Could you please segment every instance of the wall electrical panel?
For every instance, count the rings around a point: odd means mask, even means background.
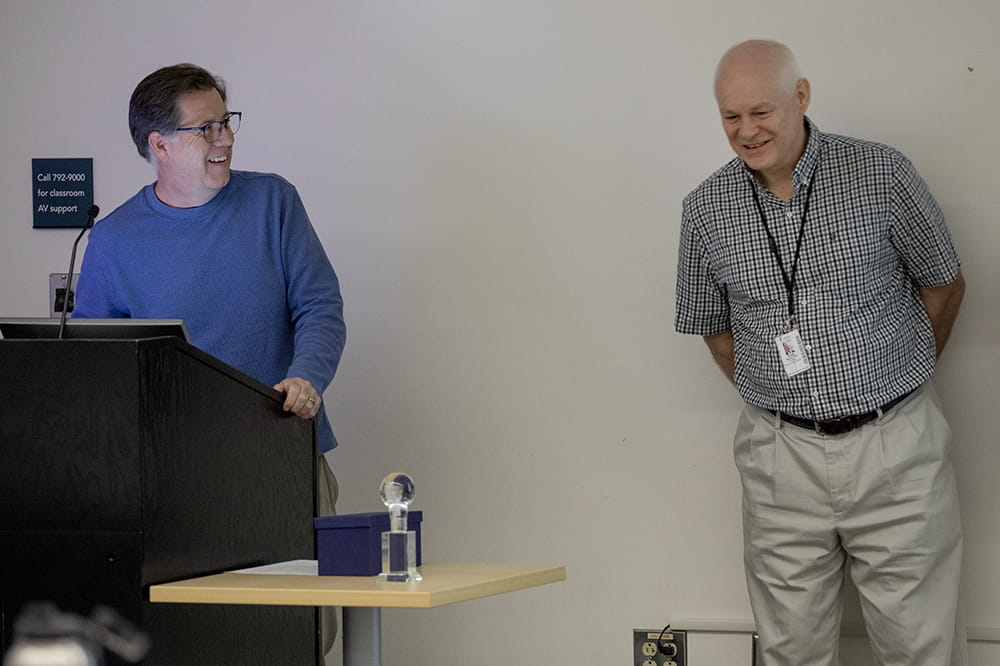
[[[671,629],[668,625],[667,629],[633,629],[633,666],[687,666],[687,632],[683,630]]]

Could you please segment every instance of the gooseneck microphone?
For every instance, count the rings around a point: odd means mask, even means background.
[[[88,218],[73,244],[72,249],[69,268],[67,276],[63,305],[58,332],[58,339],[62,341],[64,332],[72,289],[72,281],[75,264],[75,259],[78,245],[83,236],[94,224],[100,210],[97,205],[91,205],[88,210]]]

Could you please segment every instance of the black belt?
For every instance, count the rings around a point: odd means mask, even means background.
[[[846,417],[829,421],[818,421],[800,418],[779,412],[773,412],[783,421],[796,426],[812,430],[821,435],[839,435],[849,432],[874,420],[894,407],[914,392],[910,391],[881,406],[878,410],[864,414]]]

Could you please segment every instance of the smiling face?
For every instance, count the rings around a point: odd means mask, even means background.
[[[215,197],[229,181],[234,137],[230,130],[224,129],[213,144],[206,141],[200,131],[181,131],[165,134],[154,132],[149,135],[149,144],[157,169],[156,195],[164,203],[175,208],[189,208],[203,205]],[[213,89],[186,93],[178,98],[177,106],[181,120],[179,127],[198,127],[209,122],[223,120],[227,113],[226,105],[218,91]]]
[[[716,77],[715,92],[724,130],[733,150],[761,179],[769,189],[785,191],[791,184],[792,173],[805,148],[807,138],[804,117],[809,104],[809,82],[797,75],[797,69],[788,50],[772,43],[747,43],[730,50],[719,64]]]

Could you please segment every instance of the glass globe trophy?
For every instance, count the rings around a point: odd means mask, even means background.
[[[402,473],[391,473],[383,479],[380,488],[380,495],[383,502],[388,509],[390,518],[390,530],[382,533],[382,570],[377,579],[382,582],[413,582],[422,580],[422,576],[416,571],[416,532],[407,530],[408,506],[415,494],[415,487],[412,478]]]

